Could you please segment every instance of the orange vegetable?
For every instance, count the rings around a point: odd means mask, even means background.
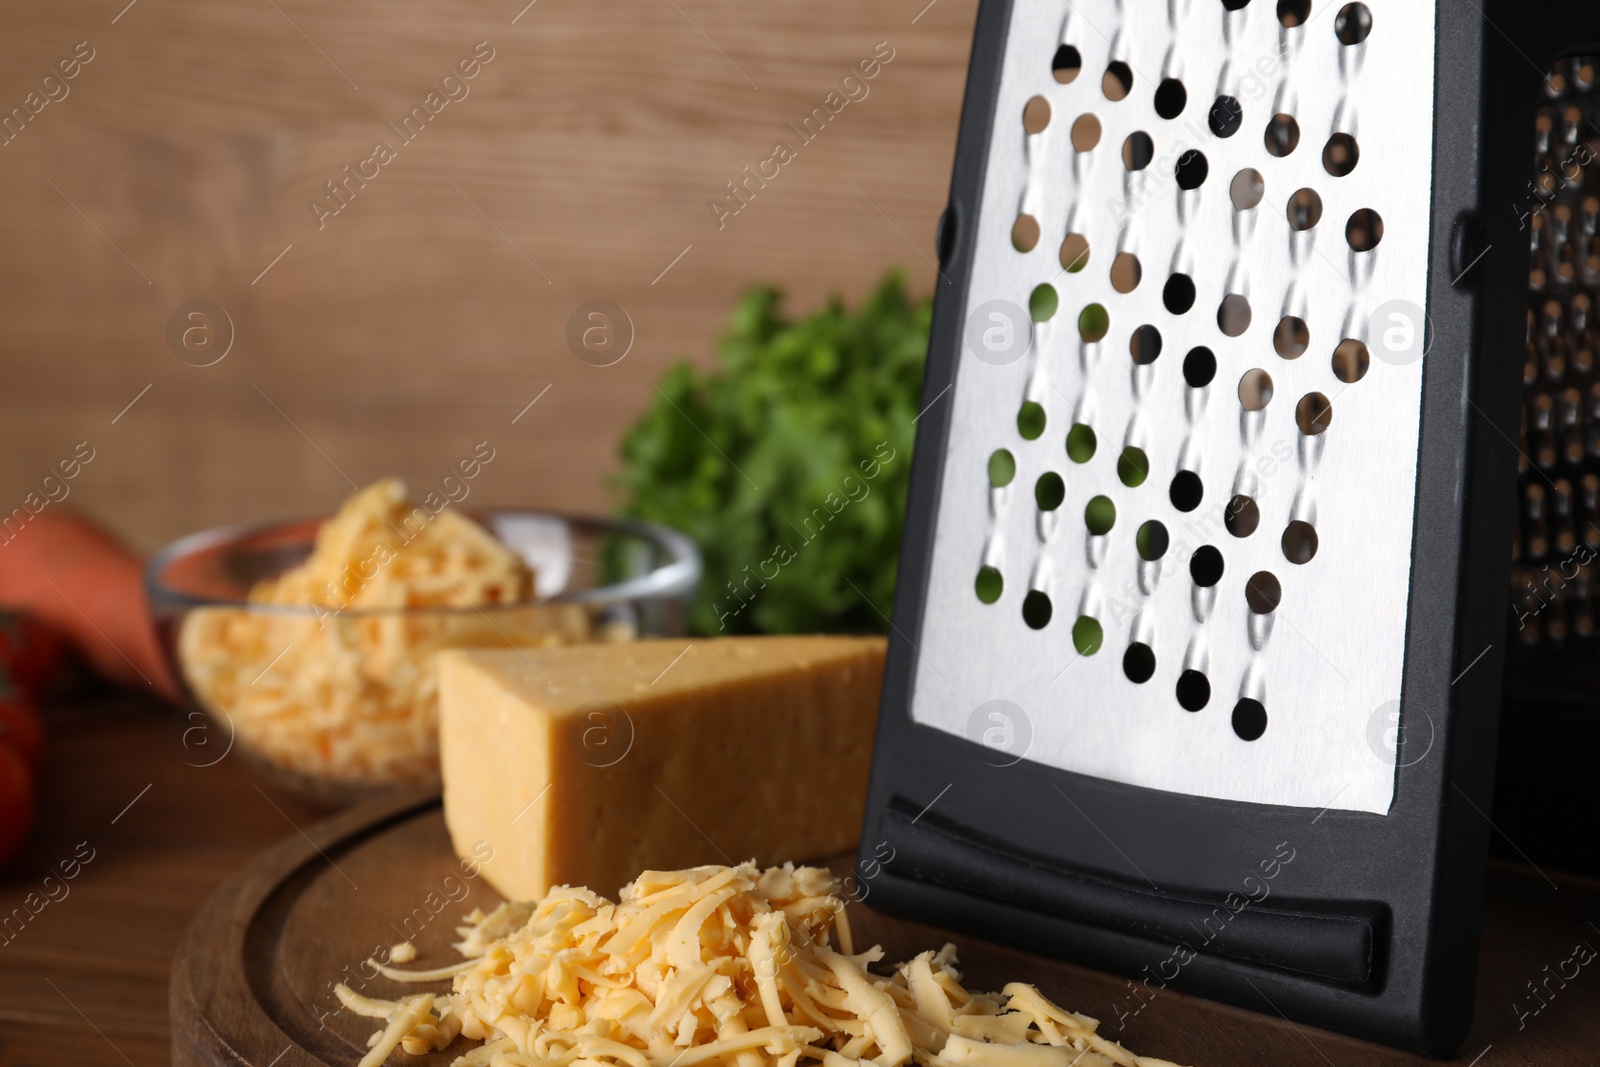
[[[38,514],[13,539],[0,543],[0,607],[29,612],[65,637],[96,671],[113,682],[175,700],[178,693],[161,655],[147,605],[140,559],[124,545],[90,521],[67,510],[51,507]]]

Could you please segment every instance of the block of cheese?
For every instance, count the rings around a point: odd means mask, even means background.
[[[511,900],[537,900],[555,885],[585,886],[612,895],[642,871],[754,860],[759,865],[810,860],[851,849],[858,840],[871,762],[885,649],[881,637],[777,636],[663,640],[529,649],[447,651],[440,654],[440,745],[446,823],[462,858],[492,855],[481,867],[490,884]]]

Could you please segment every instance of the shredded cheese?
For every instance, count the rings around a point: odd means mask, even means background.
[[[432,654],[442,648],[540,646],[590,639],[589,618],[580,606],[534,602],[533,572],[519,556],[451,506],[435,512],[408,502],[403,482],[387,478],[352,495],[318,531],[312,552],[302,564],[255,586],[249,597],[260,609],[202,608],[186,615],[177,647],[185,678],[202,703],[231,723],[239,742],[282,768],[330,781],[361,783],[423,782],[437,776],[438,689]],[[492,614],[448,608],[480,608],[498,605]],[[299,610],[273,612],[275,605]]]
[[[415,1056],[447,1047],[458,1035],[485,1043],[453,1060],[455,1067],[801,1067],[1119,1067],[1175,1067],[1164,1060],[1140,1057],[1097,1033],[1097,1020],[1059,1008],[1032,986],[1013,982],[1000,994],[969,992],[962,985],[952,944],[881,973],[868,969],[882,960],[882,948],[853,952],[836,881],[827,870],[789,865],[760,871],[750,864],[642,874],[612,902],[583,888],[557,887],[536,903],[505,904],[486,915],[476,910],[458,930],[464,963],[421,972],[379,968],[396,981],[452,980],[451,993],[381,1002],[337,986],[342,1003],[355,1014],[385,1019],[361,1067],[376,1067],[396,1046]]]

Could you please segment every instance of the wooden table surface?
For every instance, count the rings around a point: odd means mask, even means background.
[[[233,756],[207,767],[210,757],[192,736],[186,746],[162,709],[129,698],[97,695],[47,710],[52,743],[43,775],[40,820],[23,856],[0,876],[0,923],[18,907],[32,918],[0,927],[0,1065],[154,1065],[169,1061],[167,990],[171,958],[187,922],[209,893],[259,850],[317,820],[322,813],[256,779]],[[1482,1066],[1600,1064],[1600,964],[1573,964],[1575,946],[1600,946],[1600,885],[1556,873],[1494,863],[1490,871],[1476,1023],[1457,1061]],[[1276,1062],[1344,1067],[1373,1060],[1398,1061],[1358,1042],[1224,1007],[1203,1008],[1250,1031],[1243,1044],[1278,1047]],[[1166,992],[1144,1011],[1193,1011],[1194,1000]],[[1069,1004],[1102,1019],[1115,1036],[1113,1003]],[[1083,985],[1102,1000],[1114,983],[1095,975]],[[1137,1050],[1139,1020],[1126,1033]],[[76,877],[60,880],[63,861]]]

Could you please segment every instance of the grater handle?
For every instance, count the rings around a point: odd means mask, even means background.
[[[1208,900],[1203,893],[1172,892],[1128,883],[1099,873],[1076,870],[923,811],[905,797],[893,797],[881,822],[883,838],[893,847],[892,875],[941,886],[962,894],[973,885],[987,886],[986,897],[1037,913],[1097,926],[1149,940],[1153,945],[1187,947],[1194,952],[1297,973],[1356,987],[1371,985],[1381,974],[1378,957],[1388,910],[1380,904],[1346,901],[1257,903],[1242,892]],[[864,885],[870,875],[857,871]]]

